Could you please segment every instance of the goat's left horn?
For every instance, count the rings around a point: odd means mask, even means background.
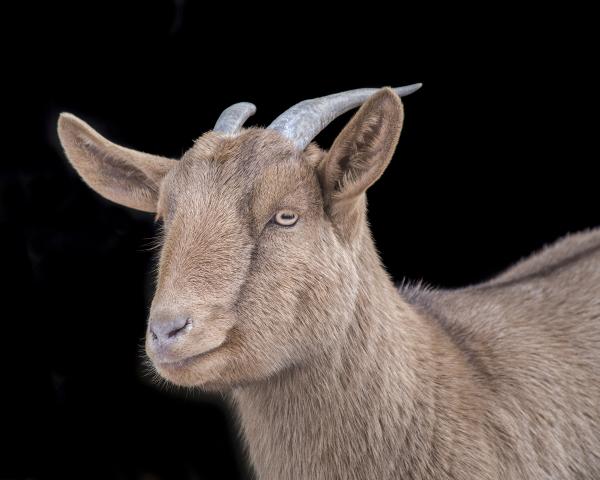
[[[292,141],[301,151],[328,125],[336,118],[346,112],[361,105],[372,95],[380,89],[372,88],[363,88],[303,101],[290,108],[274,120],[268,128],[277,131]],[[420,83],[396,88],[393,90],[401,97],[408,95],[419,89],[423,85]]]
[[[223,111],[219,117],[212,131],[228,134],[234,134],[239,132],[246,120],[256,112],[256,107],[254,104],[246,102],[241,102],[232,105]]]

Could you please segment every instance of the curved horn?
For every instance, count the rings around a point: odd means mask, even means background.
[[[219,117],[213,129],[213,131],[229,134],[233,134],[238,133],[245,121],[256,112],[256,107],[254,104],[246,102],[241,102],[232,105],[223,111]]]
[[[279,132],[291,140],[301,151],[330,123],[336,118],[346,112],[361,105],[372,95],[380,89],[364,88],[344,92],[313,99],[303,101],[291,107],[273,121],[268,128]],[[408,95],[419,89],[423,84],[418,83],[402,87],[395,88],[394,91],[401,97]]]

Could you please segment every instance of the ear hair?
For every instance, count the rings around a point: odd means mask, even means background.
[[[166,174],[175,164],[175,160],[140,152],[116,145],[104,138],[83,121],[71,114],[64,113],[59,116],[58,134],[68,160],[88,185],[107,199],[132,208],[150,212],[156,211],[160,183]]]
[[[357,214],[364,210],[364,193],[381,175],[391,160],[400,135],[403,121],[403,108],[399,97],[392,89],[384,88],[371,97],[354,116],[336,139],[331,149],[322,163],[320,175],[325,197],[326,205],[332,217],[338,223],[359,222]]]

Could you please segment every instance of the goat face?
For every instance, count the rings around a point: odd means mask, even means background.
[[[274,129],[247,129],[230,136],[214,131],[204,135],[177,161],[142,153],[114,145],[73,115],[63,114],[59,122],[59,136],[71,163],[90,186],[107,198],[127,206],[155,213],[162,223],[162,236],[156,292],[150,311],[146,341],[146,353],[160,376],[176,384],[218,389],[263,379],[277,372],[316,357],[339,342],[351,320],[360,274],[356,252],[368,230],[365,220],[365,190],[379,177],[392,156],[402,125],[402,105],[394,91],[385,88],[370,98],[346,127],[327,154],[312,144],[302,148]]]
[[[323,347],[324,341],[333,341],[342,326],[325,318],[333,310],[342,311],[351,299],[346,298],[342,282],[351,282],[356,275],[346,258],[325,212],[316,167],[323,154],[315,146],[299,153],[277,133],[266,130],[247,130],[235,138],[219,138],[213,134],[206,135],[171,169],[162,182],[158,199],[158,215],[163,221],[164,234],[160,259],[156,294],[152,305],[146,344],[147,353],[159,373],[172,382],[189,385],[230,383],[261,378],[293,364]]]

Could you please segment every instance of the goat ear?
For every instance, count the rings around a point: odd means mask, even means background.
[[[384,88],[372,96],[359,110],[335,140],[333,145],[321,164],[320,170],[321,182],[323,186],[326,207],[334,223],[347,235],[351,236],[358,229],[360,216],[364,215],[365,191],[380,177],[391,160],[401,132],[403,120],[403,106],[397,94],[391,88]]]
[[[159,187],[163,177],[177,161],[140,152],[119,146],[109,141],[96,132],[87,124],[73,115],[66,113],[61,113],[58,123],[58,134],[68,160],[87,184],[98,193],[111,201],[136,209],[149,212],[155,212],[158,199]]]

